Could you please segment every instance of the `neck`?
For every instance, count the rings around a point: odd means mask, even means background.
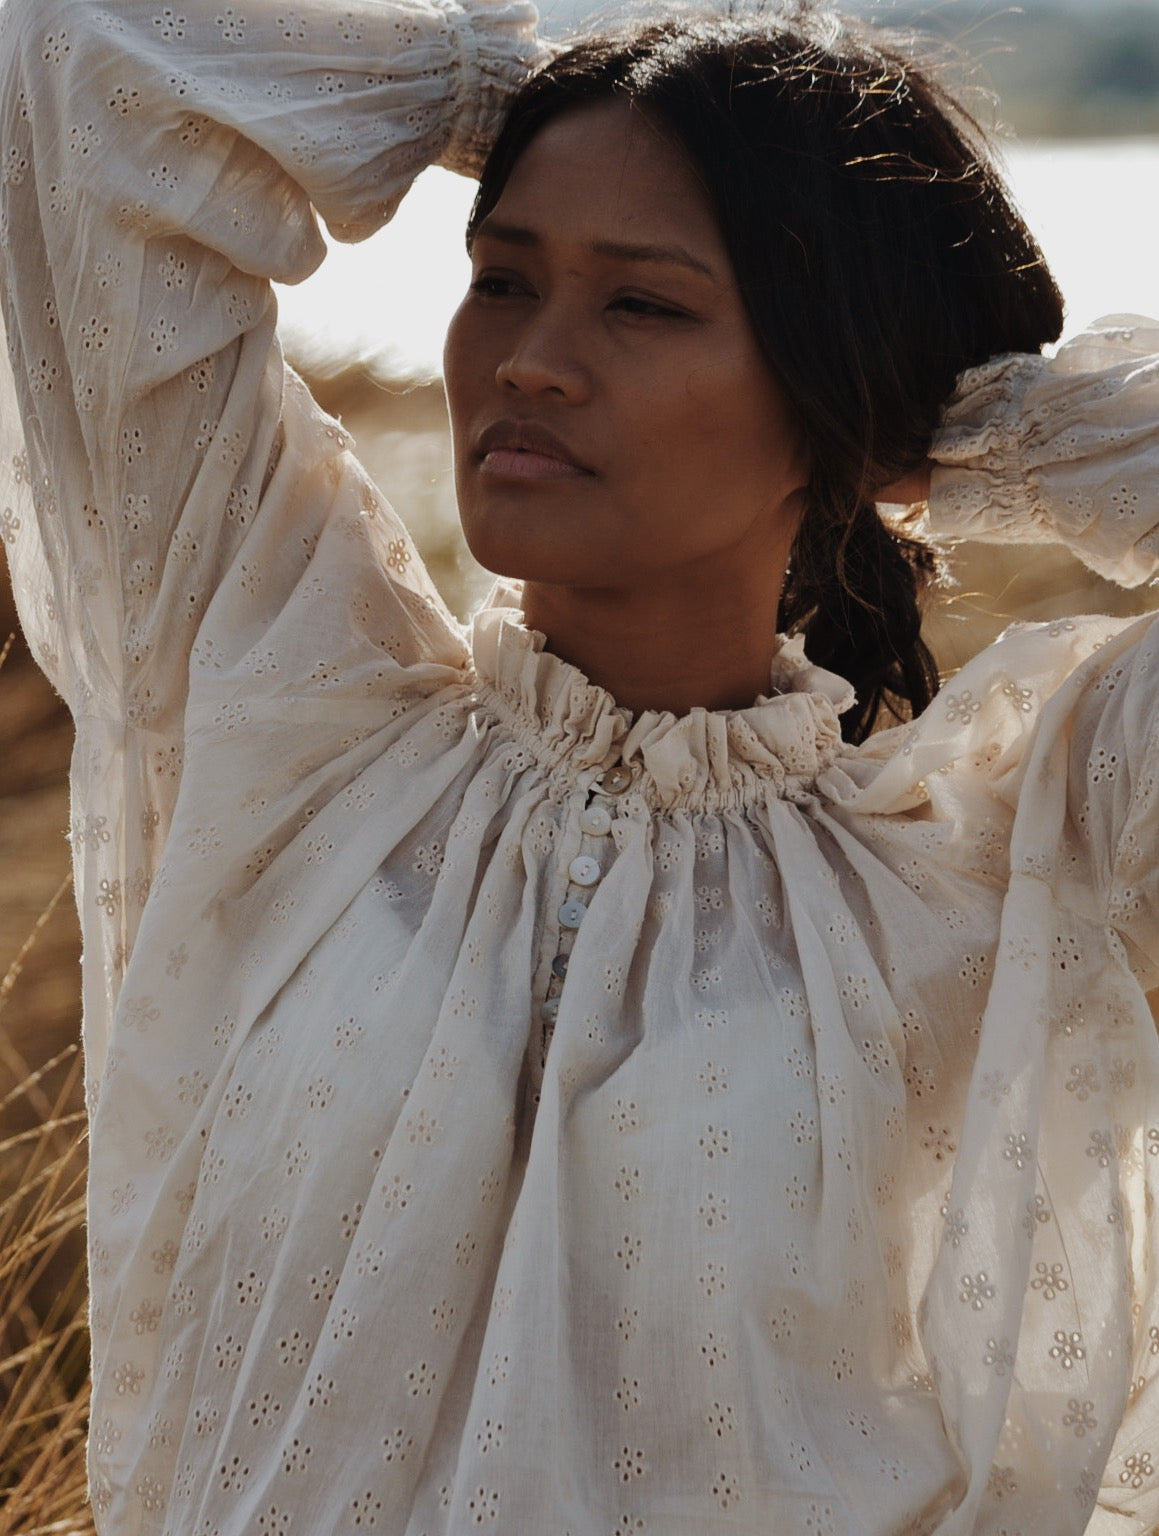
[[[549,650],[575,666],[633,713],[654,709],[681,715],[698,706],[711,710],[745,708],[769,690],[771,660],[777,647],[776,614],[783,569],[763,577],[755,572],[748,591],[738,591],[735,581],[717,583],[699,566],[694,579],[673,575],[650,579],[644,588],[573,588],[534,582],[525,583],[523,609],[527,627],[544,632]]]

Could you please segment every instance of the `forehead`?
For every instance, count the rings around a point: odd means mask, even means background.
[[[548,122],[533,138],[516,163],[501,194],[478,233],[485,233],[488,221],[525,225],[544,234],[602,236],[614,233],[620,238],[696,242],[715,255],[723,248],[712,206],[684,152],[624,98],[571,108]]]

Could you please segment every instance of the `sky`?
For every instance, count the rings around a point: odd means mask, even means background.
[[[443,171],[431,170],[418,179],[391,226],[360,246],[334,248],[318,273],[298,288],[280,290],[282,326],[292,353],[313,365],[336,366],[362,357],[387,377],[437,376],[446,324],[466,286],[468,269],[462,238],[474,184]],[[1067,334],[1073,334],[1098,316],[1124,312],[1159,317],[1159,214],[1152,192],[1159,184],[1159,138],[1008,146],[1005,155],[1015,194],[1061,285],[1068,307]]]
[[[295,354],[313,364],[335,367],[355,359],[368,359],[378,372],[394,378],[438,375],[445,325],[466,286],[468,272],[462,237],[472,193],[471,183],[434,169],[421,176],[390,227],[361,246],[335,249],[316,276],[297,289],[282,291],[283,326]],[[1153,253],[1159,243],[1159,215],[1152,192],[1159,184],[1159,138],[1007,144],[1003,151],[1016,197],[1056,273],[1068,303],[1068,334],[1098,316],[1113,313],[1159,314],[1159,265]],[[656,0],[634,0],[614,5],[605,0],[539,0],[543,32],[558,36],[585,19],[649,12]],[[985,6],[1000,14],[999,0],[929,0],[931,13],[976,18]],[[1115,0],[1075,0],[1086,16],[1115,4]],[[860,0],[862,7],[880,13],[890,10],[890,0]],[[688,0],[697,7],[725,8],[730,0]],[[1134,0],[1154,9],[1159,28],[1159,0]],[[1030,10],[1044,0],[1020,0]]]

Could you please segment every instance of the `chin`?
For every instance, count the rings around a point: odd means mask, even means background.
[[[547,585],[606,586],[614,584],[624,573],[618,561],[601,559],[587,542],[581,543],[573,537],[561,538],[550,530],[545,516],[502,518],[489,514],[485,519],[463,518],[461,524],[465,542],[473,558],[488,571],[506,579],[535,582]]]
[[[571,562],[556,558],[535,559],[523,551],[506,559],[489,552],[486,557],[472,550],[472,554],[478,563],[495,576],[509,581],[546,587],[565,587],[579,589],[609,589],[623,583],[623,571],[608,569],[593,569],[591,563],[577,560]]]

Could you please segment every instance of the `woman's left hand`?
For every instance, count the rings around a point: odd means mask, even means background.
[[[901,478],[879,488],[875,493],[874,499],[878,503],[906,506],[928,500],[930,489],[933,462],[929,460]]]

